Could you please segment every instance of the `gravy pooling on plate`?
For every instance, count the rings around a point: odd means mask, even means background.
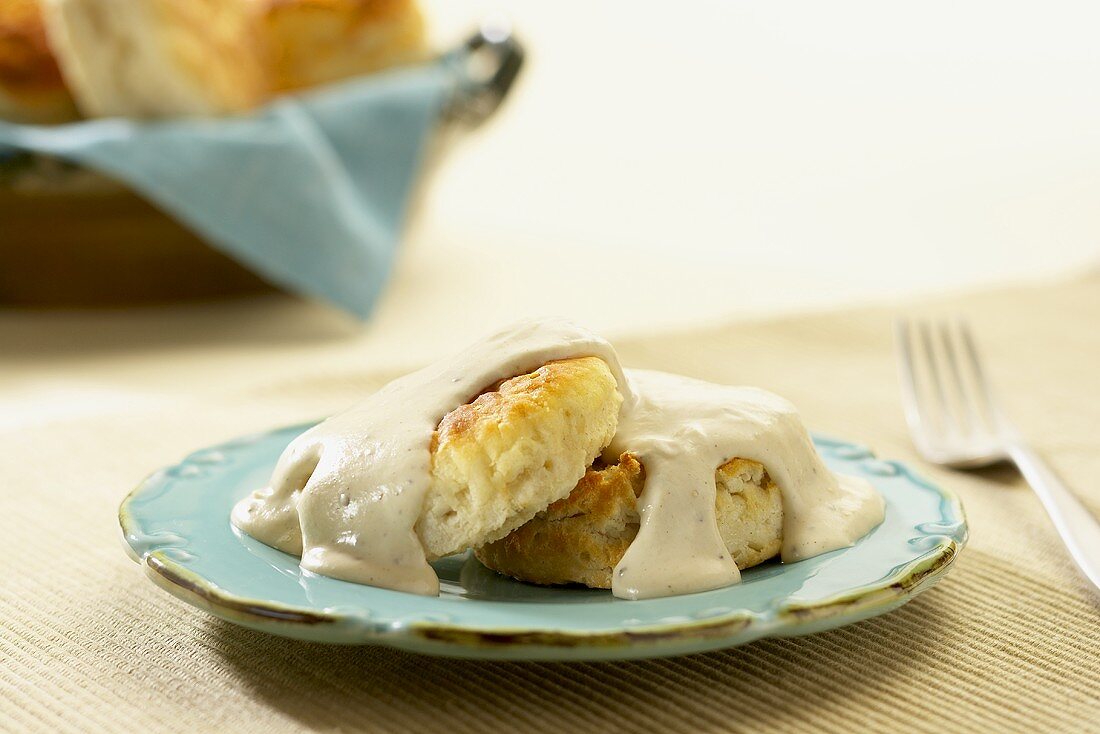
[[[292,442],[280,458],[269,486],[238,502],[231,517],[236,527],[267,544],[300,557],[303,569],[344,580],[422,594],[438,594],[439,583],[414,530],[430,484],[432,434],[445,415],[500,380],[532,371],[551,361],[583,356],[600,357],[610,366],[625,400],[632,398],[611,344],[587,331],[564,321],[526,321],[487,338],[457,354],[387,384],[364,401],[310,429]]]
[[[735,456],[763,463],[779,487],[784,511],[781,558],[792,562],[852,544],[883,520],[884,500],[865,479],[835,476],[825,467],[792,404],[760,389],[718,385],[665,373],[622,369],[610,343],[566,321],[525,321],[477,343],[462,352],[392,382],[356,406],[325,421],[296,438],[281,455],[269,486],[237,503],[231,519],[238,528],[266,544],[302,557],[301,568],[338,579],[422,594],[438,594],[440,585],[414,529],[430,483],[432,434],[444,416],[493,383],[534,370],[551,361],[591,355],[608,363],[624,398],[617,433],[604,456],[634,453],[646,468],[646,484],[639,501],[640,531],[613,573],[613,593],[620,598],[639,599],[709,590],[739,582],[740,574],[719,536],[715,514],[715,469]]]
[[[851,545],[883,520],[884,500],[865,479],[833,475],[822,462],[792,403],[758,388],[725,386],[656,371],[626,370],[637,400],[622,410],[618,430],[604,457],[611,459],[629,451],[645,466],[645,483],[638,504],[641,520],[638,533],[612,574],[612,592],[620,598],[639,599],[708,590],[737,583],[741,576],[719,533],[715,512],[715,469],[735,456],[762,463],[780,490],[783,513],[781,558],[788,563]]]

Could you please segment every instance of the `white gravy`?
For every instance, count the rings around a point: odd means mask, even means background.
[[[525,321],[475,344],[460,353],[391,382],[359,404],[320,423],[294,440],[281,456],[269,487],[256,492],[233,507],[232,523],[256,539],[291,554],[301,555],[301,568],[320,574],[359,583],[429,595],[438,594],[439,583],[414,530],[430,483],[430,440],[442,417],[497,381],[533,371],[550,361],[583,356],[598,356],[610,366],[626,402],[632,397],[610,343],[566,321]]]
[[[623,410],[616,435],[604,455],[612,460],[627,451],[636,455],[645,468],[645,484],[639,503],[641,522],[639,533],[613,572],[613,593],[620,598],[637,599],[696,592],[738,583],[740,574],[720,536],[715,513],[715,469],[733,458],[751,459],[763,464],[781,491],[783,514],[782,560],[795,561],[850,545],[883,520],[884,505],[881,496],[863,479],[836,476],[824,466],[792,403],[758,388],[724,386],[661,372],[626,370],[637,399],[631,410]]]
[[[234,525],[266,544],[302,557],[301,566],[308,571],[360,583],[423,594],[438,594],[439,583],[414,530],[430,481],[432,435],[443,416],[498,381],[534,370],[549,361],[585,356],[597,356],[609,364],[624,397],[618,431],[604,455],[635,454],[646,468],[646,482],[639,504],[642,526],[613,574],[613,593],[620,598],[638,599],[702,591],[738,583],[740,575],[719,535],[715,513],[715,469],[735,456],[763,463],[781,491],[784,514],[781,558],[788,563],[850,545],[883,520],[884,502],[866,480],[833,475],[822,462],[791,403],[760,389],[717,385],[665,373],[621,369],[611,344],[583,329],[563,321],[526,321],[480,342],[461,353],[392,382],[360,404],[319,424],[293,441],[280,458],[270,485],[239,502],[231,514]]]

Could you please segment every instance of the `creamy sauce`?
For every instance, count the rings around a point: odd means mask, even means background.
[[[629,451],[639,457],[646,469],[646,484],[639,501],[640,531],[613,573],[613,593],[620,598],[638,599],[708,590],[739,582],[740,575],[719,535],[715,510],[715,470],[735,456],[763,463],[780,489],[784,513],[781,557],[787,563],[850,545],[883,520],[884,506],[881,496],[863,479],[835,476],[824,466],[791,403],[756,388],[722,386],[658,372],[621,369],[611,344],[565,321],[527,321],[484,340],[465,351],[386,385],[364,402],[321,423],[292,442],[281,457],[269,486],[236,505],[231,521],[243,531],[285,552],[301,555],[303,569],[336,578],[422,594],[438,594],[439,583],[414,530],[430,483],[430,437],[445,415],[497,381],[532,371],[549,361],[584,356],[598,356],[610,366],[624,397],[617,434],[604,454],[610,458]]]
[[[781,397],[757,388],[724,386],[661,372],[626,370],[636,396],[636,403],[622,414],[616,435],[604,454],[609,460],[630,451],[645,465],[646,480],[639,502],[641,521],[639,533],[613,572],[613,593],[620,598],[639,599],[708,590],[738,583],[740,574],[719,534],[715,512],[716,469],[733,458],[751,459],[763,464],[781,491],[783,514],[782,560],[796,561],[851,544],[883,520],[883,499],[865,479],[836,476],[824,466],[793,405]]]
[[[627,403],[632,397],[611,344],[587,331],[564,321],[527,321],[494,335],[460,353],[390,383],[358,405],[323,422],[296,438],[279,459],[270,486],[241,501],[233,510],[231,521],[245,533],[285,552],[301,556],[302,569],[348,581],[423,594],[438,594],[439,583],[414,530],[430,483],[432,434],[445,415],[497,381],[533,371],[549,361],[595,355],[609,364]]]

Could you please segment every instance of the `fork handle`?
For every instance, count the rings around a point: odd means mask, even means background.
[[[1100,593],[1100,523],[1037,453],[1026,445],[1016,443],[1008,446],[1008,453],[1028,483],[1038,496],[1074,560],[1084,576],[1092,583],[1094,590]]]

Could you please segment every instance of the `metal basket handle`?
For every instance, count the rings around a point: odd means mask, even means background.
[[[469,38],[461,48],[448,55],[461,79],[444,112],[445,119],[473,126],[479,125],[496,111],[510,91],[524,63],[525,53],[523,47],[513,36],[508,23],[497,21],[483,22],[478,32]],[[490,64],[488,75],[483,69],[478,73],[477,66],[483,66],[486,61]]]

